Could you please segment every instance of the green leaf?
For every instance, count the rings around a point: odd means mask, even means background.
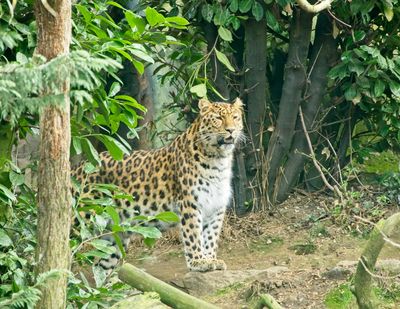
[[[210,23],[212,20],[214,13],[213,6],[210,4],[206,4],[201,7],[201,12],[202,16],[206,21]]]
[[[179,217],[173,212],[163,212],[158,214],[154,217],[157,219],[164,222],[179,222]]]
[[[147,110],[144,106],[138,103],[133,97],[126,95],[119,95],[114,97],[116,98],[114,99],[122,100],[126,101],[123,103],[138,109],[144,112],[148,111]]]
[[[140,234],[146,238],[151,238],[156,239],[161,237],[162,235],[160,231],[157,228],[153,227],[135,226],[134,227],[130,227],[126,229],[129,231],[131,231]]]
[[[182,17],[178,16],[172,16],[174,17],[169,17],[165,18],[166,21],[170,23],[174,23],[181,26],[185,26],[189,24],[189,21]]]
[[[394,81],[390,81],[389,84],[390,89],[393,94],[394,95],[398,97],[400,97],[400,84]]]
[[[0,229],[0,247],[7,247],[11,246],[13,242],[12,241],[11,239],[3,229]]]
[[[207,89],[205,84],[199,84],[194,86],[193,85],[190,89],[190,92],[195,94],[199,97],[201,98],[205,97],[207,93]]]
[[[389,22],[393,19],[394,13],[393,8],[390,8],[385,6],[384,9],[384,14],[388,22]]]
[[[385,89],[385,84],[382,80],[378,79],[375,81],[374,88],[374,93],[375,97],[379,97],[384,93]]]
[[[121,160],[122,159],[124,154],[129,154],[129,151],[126,147],[113,137],[105,135],[97,135],[96,137],[101,141],[102,141],[113,158],[113,159],[117,160]]]
[[[221,6],[217,6],[215,9],[214,22],[214,24],[218,26],[221,25],[226,25],[230,16],[230,11],[225,8]]]
[[[97,249],[105,253],[110,254],[115,253],[116,249],[109,241],[102,239],[95,239],[90,242],[91,245]]]
[[[17,186],[21,185],[25,183],[25,178],[23,174],[17,173],[13,171],[10,171],[9,176],[9,178],[11,182],[14,187]]]
[[[250,11],[251,8],[253,4],[254,0],[240,0],[239,5],[239,10],[241,13],[245,13],[249,11]]]
[[[137,30],[139,34],[142,34],[144,32],[146,24],[142,17],[130,11],[125,11],[125,17],[130,27]]]
[[[110,97],[112,97],[116,95],[121,89],[121,85],[117,82],[113,82],[113,83],[110,88],[108,95]]]
[[[148,54],[144,51],[132,48],[130,50],[132,53],[134,55],[141,59],[153,64],[155,62],[153,58]]]
[[[229,8],[233,13],[237,12],[239,5],[239,0],[232,0],[230,4]]]
[[[164,22],[165,20],[164,16],[163,16],[159,13],[153,8],[149,7],[147,7],[145,11],[146,18],[148,22],[152,27],[156,25]]]
[[[268,10],[267,9],[265,13],[268,26],[269,26],[274,30],[279,32],[280,31],[279,27],[280,28],[278,23],[274,15]]]
[[[115,225],[119,225],[120,223],[120,218],[118,213],[114,207],[110,206],[106,206],[105,210],[110,216],[113,221],[114,226]]]
[[[232,39],[232,35],[231,32],[227,29],[221,26],[218,29],[218,33],[223,40],[226,41],[230,42],[234,39]]]
[[[259,21],[263,18],[264,14],[264,10],[262,6],[259,2],[255,2],[252,8],[252,13],[256,20],[257,21]]]
[[[79,137],[73,136],[72,139],[72,145],[74,150],[77,155],[81,154],[82,153],[82,149],[81,140]]]
[[[76,4],[75,6],[82,15],[83,16],[86,23],[89,24],[91,21],[93,15],[89,11],[84,5]]]
[[[144,72],[144,64],[142,62],[138,61],[135,59],[133,59],[132,62],[139,74],[143,74]]]
[[[0,184],[0,192],[2,192],[8,199],[12,201],[16,201],[16,197],[8,188],[3,185]]]
[[[106,4],[114,6],[119,8],[123,10],[125,10],[123,6],[116,2],[112,1],[107,1],[107,2]]]
[[[101,165],[101,161],[99,157],[99,155],[97,151],[92,144],[87,138],[82,138],[81,141],[82,149],[85,154],[90,162],[95,166]]]
[[[215,48],[216,55],[219,61],[227,67],[230,71],[234,72],[235,70],[229,61],[226,55],[216,49]]]

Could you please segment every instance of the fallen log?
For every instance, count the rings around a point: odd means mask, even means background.
[[[190,295],[152,276],[140,269],[130,264],[126,263],[120,269],[118,273],[119,279],[137,289],[144,292],[150,292],[150,291],[158,293],[162,302],[176,309],[218,309],[218,307]]]

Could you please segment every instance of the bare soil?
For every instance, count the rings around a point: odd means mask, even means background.
[[[304,196],[294,195],[272,212],[254,213],[242,218],[231,215],[227,216],[219,249],[219,258],[224,259],[229,270],[264,269],[274,266],[287,266],[289,270],[266,282],[257,282],[239,283],[206,296],[206,300],[215,304],[222,308],[248,308],[250,295],[261,293],[270,293],[285,308],[326,308],[324,301],[328,293],[348,280],[348,278],[327,279],[323,274],[336,266],[338,262],[346,260],[357,261],[366,242],[364,238],[354,235],[354,226],[348,228],[344,225],[334,224],[331,217],[325,215],[327,208],[334,204],[334,200],[325,196],[311,195]],[[131,245],[131,250],[126,261],[144,269],[155,277],[172,284],[183,278],[187,271],[177,231],[168,234],[152,249],[142,247],[134,249],[135,245]],[[379,258],[400,258],[399,250],[385,248]],[[391,307],[399,308],[400,304]]]

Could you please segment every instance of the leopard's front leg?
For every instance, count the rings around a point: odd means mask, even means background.
[[[218,264],[216,260],[208,257],[205,254],[202,233],[203,226],[201,212],[195,204],[187,201],[181,203],[180,211],[181,217],[181,235],[184,246],[186,262],[190,271],[197,271],[201,272],[212,271],[218,269]]]
[[[206,258],[213,259],[215,262],[217,270],[226,270],[226,263],[222,260],[218,260],[217,257],[218,242],[223,223],[225,213],[225,209],[220,209],[214,217],[210,218],[203,218],[203,229],[202,233],[203,241],[204,254]]]

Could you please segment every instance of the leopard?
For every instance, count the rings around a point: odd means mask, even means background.
[[[119,202],[118,210],[121,220],[129,220],[139,215],[150,216],[169,211],[176,213],[179,218],[180,236],[183,245],[186,264],[189,271],[203,272],[226,269],[225,261],[217,258],[218,244],[226,210],[232,199],[232,171],[234,152],[240,142],[244,139],[243,128],[243,103],[239,97],[232,102],[212,102],[207,99],[200,99],[198,103],[199,114],[189,127],[168,145],[157,149],[147,150],[136,150],[124,156],[122,160],[116,160],[107,152],[100,153],[101,165],[97,171],[85,177],[83,163],[75,168],[72,174],[75,180],[81,183],[86,179],[89,183],[103,183],[116,185],[133,199]],[[122,253],[118,250],[109,257],[101,259],[97,265],[106,270],[111,270],[118,266]],[[162,232],[175,225],[174,223],[157,221],[156,225]],[[123,234],[123,244],[126,249],[132,236]],[[115,247],[115,241],[110,240]]]

